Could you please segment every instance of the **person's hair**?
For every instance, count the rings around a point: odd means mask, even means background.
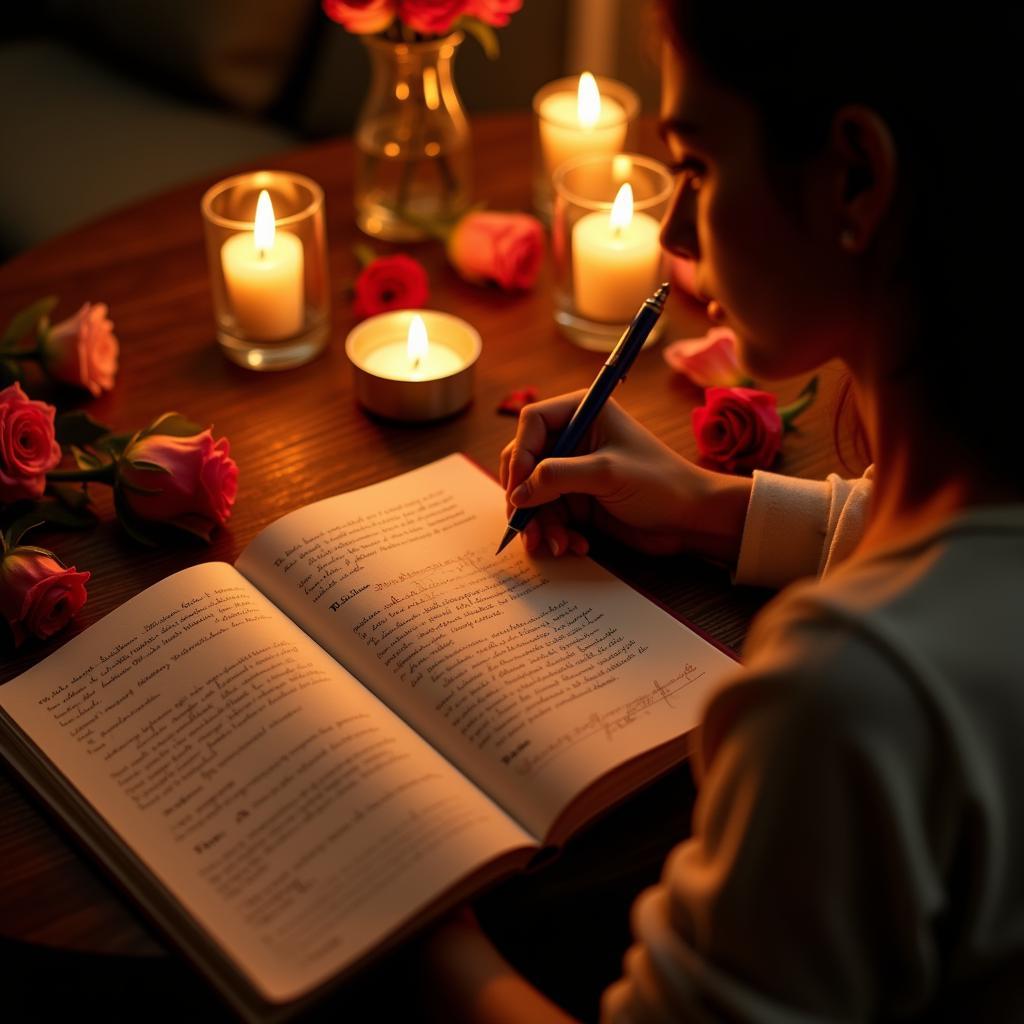
[[[1021,244],[1020,164],[1015,157],[1024,79],[1019,66],[1022,38],[1020,9],[1017,4],[982,0],[946,10],[933,3],[869,0],[841,9],[818,0],[778,0],[774,3],[733,3],[728,0],[659,0],[667,34],[685,58],[695,60],[712,79],[751,102],[760,114],[766,150],[784,202],[789,168],[824,145],[835,111],[844,104],[861,103],[876,111],[888,124],[898,149],[898,199],[907,214],[907,244],[897,271],[910,286],[916,320],[910,358],[900,372],[913,384],[930,422],[942,423],[972,460],[1024,491],[1024,443],[1019,439],[1021,416],[1011,395],[1024,373],[1024,349],[1012,303],[1017,294]]]

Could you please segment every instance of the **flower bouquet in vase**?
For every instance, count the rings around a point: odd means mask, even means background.
[[[523,0],[322,0],[326,15],[359,36],[370,54],[372,81],[355,126],[355,203],[357,224],[368,235],[391,241],[417,241],[431,234],[423,225],[454,220],[470,206],[472,189],[472,161],[469,125],[453,78],[453,61],[466,32],[476,36],[490,57],[498,54],[494,28],[506,25]]]

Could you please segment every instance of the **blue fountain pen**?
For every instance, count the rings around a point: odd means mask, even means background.
[[[551,451],[546,457],[559,458],[573,454],[583,437],[594,422],[617,385],[624,379],[662,313],[670,285],[666,282],[661,284],[655,293],[644,302],[603,366]],[[525,529],[539,507],[517,508],[512,514],[496,554],[500,553],[516,535]]]

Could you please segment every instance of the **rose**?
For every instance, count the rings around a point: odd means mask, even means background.
[[[358,34],[371,34],[384,31],[391,25],[396,13],[396,0],[322,0],[322,7],[327,16],[344,27],[348,31]]]
[[[448,257],[457,272],[466,280],[476,283],[493,282],[506,291],[529,289],[535,283],[543,257],[544,233],[539,220],[527,214],[480,211],[474,211],[463,216],[457,223],[448,238]]]
[[[355,296],[354,311],[359,318],[374,315],[388,310],[423,307],[429,299],[429,282],[426,270],[416,259],[404,254],[376,258],[366,265],[355,280],[354,287]]]
[[[736,356],[736,339],[732,331],[725,327],[711,328],[704,337],[676,341],[667,346],[663,353],[664,360],[674,371],[684,374],[700,387],[733,387],[744,378]]]
[[[511,16],[522,8],[522,0],[469,0],[465,13],[482,21],[494,27],[504,27],[509,23]]]
[[[238,467],[229,454],[230,448],[226,438],[214,441],[210,428],[191,436],[181,437],[146,431],[131,441],[118,461],[117,487],[120,500],[131,514],[143,520],[174,525],[198,534],[208,540],[213,528],[226,522],[230,515],[237,491]],[[159,421],[150,430],[159,430]]]
[[[29,635],[44,639],[59,631],[84,604],[87,596],[85,584],[90,577],[90,572],[77,572],[74,567],[65,568],[56,561],[52,553],[39,548],[23,546],[7,551],[0,562],[0,613],[12,630],[15,644],[19,644]]]
[[[45,473],[60,463],[61,451],[55,439],[54,421],[55,407],[42,402],[29,400],[17,382],[0,391],[0,503],[39,498],[43,493],[45,486]]]
[[[769,467],[775,459],[781,446],[783,422],[778,410],[775,396],[767,392],[741,387],[726,388],[710,387],[705,391],[705,405],[693,409],[692,420],[698,450],[701,456],[727,472]]]
[[[49,374],[57,380],[89,390],[94,397],[113,387],[118,365],[119,345],[107,315],[108,309],[104,303],[92,304],[86,302],[75,315],[48,329],[42,338],[42,362]]]
[[[455,20],[465,12],[468,0],[398,0],[398,15],[402,22],[414,31],[426,35],[444,35],[450,31]]]

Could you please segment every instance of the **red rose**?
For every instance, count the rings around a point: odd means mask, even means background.
[[[44,639],[59,631],[84,604],[87,596],[85,584],[90,577],[90,572],[77,572],[74,568],[66,569],[57,562],[50,552],[35,547],[16,547],[6,553],[0,563],[0,613],[10,626],[17,646],[29,635]]]
[[[693,410],[692,419],[698,450],[701,456],[725,471],[764,469],[773,463],[781,446],[783,423],[778,410],[775,396],[763,391],[741,387],[724,388],[712,387],[705,391],[705,405]]]
[[[210,428],[192,436],[179,437],[157,434],[144,435],[129,445],[118,463],[118,488],[121,498],[130,511],[141,519],[179,526],[208,538],[213,528],[228,521],[237,491],[238,467],[229,455],[230,447],[226,438],[214,441]]]
[[[522,6],[522,0],[469,0],[465,13],[495,27],[503,27],[508,24],[512,14],[518,12]]]
[[[57,380],[89,390],[94,397],[113,388],[118,365],[119,345],[113,333],[113,325],[107,315],[108,309],[104,303],[92,304],[86,302],[75,315],[50,328],[46,333],[42,343],[43,361],[47,371]]]
[[[398,0],[398,15],[402,22],[414,31],[426,35],[445,35],[450,31],[455,20],[466,12],[467,0]]]
[[[370,34],[382,32],[390,26],[396,14],[396,0],[322,0],[322,7],[327,16],[351,32],[357,34]]]
[[[476,283],[494,283],[506,290],[523,290],[532,287],[540,270],[544,247],[544,231],[539,221],[528,214],[476,211],[464,215],[457,223],[448,240],[448,256],[456,271],[466,280]]]
[[[417,260],[403,253],[372,260],[357,277],[354,285],[355,295],[354,311],[360,318],[395,309],[420,308],[426,305],[429,297],[429,284],[427,272]]]
[[[42,402],[29,400],[17,382],[0,391],[0,504],[25,499],[39,498],[43,494],[47,471],[56,467],[61,460],[61,450],[55,439],[54,421],[55,407]]]

